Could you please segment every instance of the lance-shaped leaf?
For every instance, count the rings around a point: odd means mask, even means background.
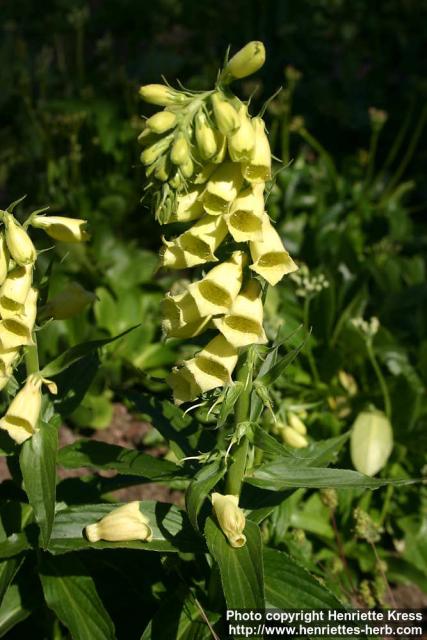
[[[198,515],[206,497],[221,479],[225,472],[225,468],[219,460],[207,465],[206,465],[197,473],[187,489],[186,496],[186,505],[187,513],[191,523],[196,530],[199,530],[198,519]]]

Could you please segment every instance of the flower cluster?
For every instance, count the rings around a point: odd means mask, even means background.
[[[87,238],[84,229],[86,222],[82,220],[33,214],[24,227],[19,223],[11,212],[0,210],[0,219],[4,227],[0,232],[0,390],[7,385],[16,367],[25,348],[34,346],[34,330],[37,314],[38,289],[34,286],[33,275],[38,254],[27,230],[28,225],[41,228],[53,239],[71,242],[78,242]],[[20,444],[30,437],[36,430],[41,408],[41,387],[44,382],[52,392],[56,386],[35,373],[28,377],[25,384],[12,401],[5,415],[0,421],[0,428],[5,429],[15,441]]]
[[[147,85],[140,88],[140,94],[147,102],[166,107],[147,120],[139,141],[146,147],[141,154],[148,180],[147,188],[153,195],[157,219],[164,225],[174,224],[172,234],[164,237],[161,252],[162,267],[180,270],[215,263],[201,279],[183,286],[181,290],[168,293],[163,303],[163,327],[166,337],[191,338],[210,328],[217,332],[203,349],[172,372],[169,380],[177,404],[193,400],[205,392],[229,384],[241,347],[267,342],[263,326],[262,290],[264,281],[275,286],[283,276],[297,269],[265,211],[264,193],[266,184],[271,178],[271,153],[263,119],[259,116],[251,117],[247,105],[230,92],[228,82],[234,78],[241,78],[257,70],[264,63],[264,47],[256,41],[247,45],[230,60],[220,76],[215,90],[196,94],[185,91],[177,91],[165,85]],[[177,224],[187,226],[176,234]]]

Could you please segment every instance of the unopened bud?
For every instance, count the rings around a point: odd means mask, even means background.
[[[146,120],[146,127],[151,131],[157,134],[162,134],[170,129],[175,126],[177,119],[176,115],[169,111],[164,110],[155,114]]]
[[[139,501],[134,501],[114,509],[100,520],[99,522],[86,526],[85,533],[88,540],[93,543],[102,540],[113,542],[138,540],[143,541],[149,541],[153,538],[153,533],[149,524],[149,520],[140,510],[140,505]]]
[[[218,93],[214,93],[211,98],[216,122],[219,130],[222,134],[227,135],[236,131],[239,126],[239,117],[237,112],[233,105],[220,94]]]
[[[263,43],[259,41],[251,41],[234,55],[230,60],[224,70],[224,76],[229,75],[237,79],[243,78],[252,74],[259,70],[263,65],[265,61],[265,49]]]
[[[295,430],[289,426],[285,425],[281,428],[280,432],[283,442],[294,448],[303,448],[308,446],[308,442],[305,436],[302,435]]]
[[[232,495],[223,495],[219,493],[212,493],[212,501],[213,509],[218,522],[223,532],[226,536],[231,546],[235,548],[239,548],[245,545],[246,541],[246,537],[243,532],[245,527],[246,522],[244,514],[242,510],[238,505],[238,496]]]
[[[189,149],[188,144],[183,134],[179,133],[176,137],[173,143],[170,155],[171,162],[177,165],[182,165],[186,162],[189,157]]]
[[[75,243],[85,241],[89,239],[89,236],[85,229],[87,221],[82,219],[78,219],[59,216],[35,216],[31,222],[32,226],[43,229],[49,236],[58,241],[62,242]]]
[[[140,97],[146,102],[160,106],[169,106],[179,104],[186,100],[186,96],[182,93],[168,87],[169,86],[158,84],[148,84],[140,87],[139,92]]]
[[[5,235],[8,248],[12,257],[17,264],[22,266],[34,263],[37,257],[37,252],[28,234],[22,226],[17,222],[12,214],[5,212],[3,218],[6,230]]]
[[[213,157],[217,151],[217,144],[214,131],[208,122],[205,114],[201,111],[199,111],[195,120],[195,132],[198,150],[203,160],[207,160]]]
[[[8,432],[11,438],[20,444],[29,438],[36,432],[40,414],[42,398],[41,389],[42,379],[36,375],[30,375],[23,388],[17,394],[12,401],[5,415],[0,421],[0,427]]]

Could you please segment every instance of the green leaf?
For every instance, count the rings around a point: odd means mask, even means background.
[[[234,407],[243,390],[244,386],[242,382],[236,381],[235,383],[228,386],[225,391],[223,401],[222,401],[218,419],[217,422],[217,427],[220,428],[225,424],[227,419]]]
[[[191,594],[185,595],[179,590],[172,595],[174,596],[162,600],[162,604],[144,631],[141,640],[212,640],[212,634]],[[208,613],[204,607],[204,611],[211,625],[219,619],[219,614]]]
[[[28,599],[24,596],[21,588],[17,583],[12,583],[7,590],[0,607],[0,637],[5,637],[13,627],[27,618],[31,614],[32,610],[28,605]]]
[[[253,476],[244,480],[250,484],[261,488],[276,491],[281,491],[287,488],[305,487],[310,488],[356,488],[375,489],[386,485],[403,486],[417,482],[416,480],[399,480],[371,478],[352,470],[344,469],[309,467],[298,467],[287,469],[282,461],[265,464],[256,469]]]
[[[335,460],[339,451],[349,438],[350,434],[349,432],[336,437],[313,443],[306,447],[300,449],[296,449],[279,443],[276,439],[266,432],[262,427],[258,426],[255,430],[254,437],[254,444],[272,458],[281,458],[286,461],[286,466],[316,466],[329,464]]]
[[[267,372],[259,374],[256,379],[257,384],[266,386],[267,387],[271,386],[274,381],[281,376],[289,365],[294,361],[305,344],[305,339],[299,346],[288,353],[277,361]]]
[[[258,526],[253,522],[247,520],[244,532],[247,539],[246,544],[240,548],[231,547],[222,531],[212,518],[208,518],[205,527],[205,534],[209,550],[219,567],[223,589],[228,608],[246,608],[263,609],[265,604],[264,597],[264,588],[261,535]]]
[[[186,492],[186,508],[189,519],[194,528],[198,531],[199,527],[197,518],[204,501],[210,492],[224,475],[225,469],[220,460],[204,466],[195,476],[191,482]]]
[[[182,469],[172,462],[151,456],[138,451],[102,442],[90,440],[80,440],[70,445],[62,448],[58,451],[58,465],[71,469],[85,467],[98,470],[111,469],[123,474],[139,476],[155,481],[166,481],[177,476],[182,478]]]
[[[266,605],[268,608],[289,609],[304,609],[343,608],[342,603],[325,587],[306,570],[285,553],[265,547],[263,554],[264,564]]]
[[[40,372],[42,376],[47,378],[54,377],[80,360],[95,352],[99,349],[123,337],[127,334],[135,329],[137,325],[130,328],[116,336],[110,338],[90,341],[76,345],[70,348],[43,368]]]
[[[12,533],[7,539],[1,540],[0,545],[0,559],[4,559],[11,558],[18,555],[24,551],[30,549],[31,545],[25,533]]]
[[[3,600],[3,598],[11,582],[21,566],[24,560],[24,556],[20,555],[0,562],[0,605]]]
[[[378,411],[367,411],[359,413],[353,425],[351,435],[351,459],[356,470],[369,476],[374,476],[384,467],[393,449],[393,434],[391,425],[386,415]]]
[[[40,528],[40,541],[42,546],[46,547],[49,541],[54,517],[56,484],[56,459],[58,444],[58,431],[52,424],[41,422],[39,430],[22,445],[19,461],[25,488],[29,501],[34,511],[35,518]]]
[[[196,537],[190,524],[183,511],[171,504],[152,501],[141,501],[140,505],[141,511],[150,519],[150,526],[153,531],[153,539],[149,542],[132,541],[122,542],[101,542],[91,543],[85,538],[83,532],[86,526],[96,522],[120,504],[92,504],[69,508],[57,511],[48,550],[54,554],[62,554],[77,550],[98,549],[114,549],[121,548],[163,552],[192,551],[200,547],[200,540]]]
[[[116,636],[114,626],[96,590],[95,584],[84,565],[76,555],[52,558],[49,554],[44,554],[40,565],[40,577],[46,601],[48,605],[69,630],[73,640],[115,640]]]

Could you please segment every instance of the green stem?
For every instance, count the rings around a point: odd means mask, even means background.
[[[309,335],[306,344],[306,354],[310,368],[312,376],[316,384],[320,383],[320,378],[315,360],[312,352],[311,345],[311,335]],[[303,312],[304,316],[303,319],[305,331],[308,333],[309,329],[309,315],[310,299],[308,295],[305,299]]]
[[[366,345],[368,356],[376,375],[382,391],[385,412],[388,419],[391,420],[392,409],[391,408],[391,401],[390,396],[386,382],[373,350],[371,339],[366,342]]]
[[[233,460],[228,469],[226,480],[226,493],[239,496],[245,472],[248,452],[249,442],[247,437],[243,436],[240,440],[234,447],[232,451]],[[244,386],[243,390],[236,404],[235,419],[234,418],[236,432],[240,423],[249,421],[250,400],[252,389],[253,359],[250,350],[245,361],[241,366],[237,375],[237,381],[243,382]]]
[[[25,352],[25,360],[26,370],[27,376],[39,372],[39,362],[38,353],[37,340],[34,333],[33,335],[34,344],[26,347]]]

